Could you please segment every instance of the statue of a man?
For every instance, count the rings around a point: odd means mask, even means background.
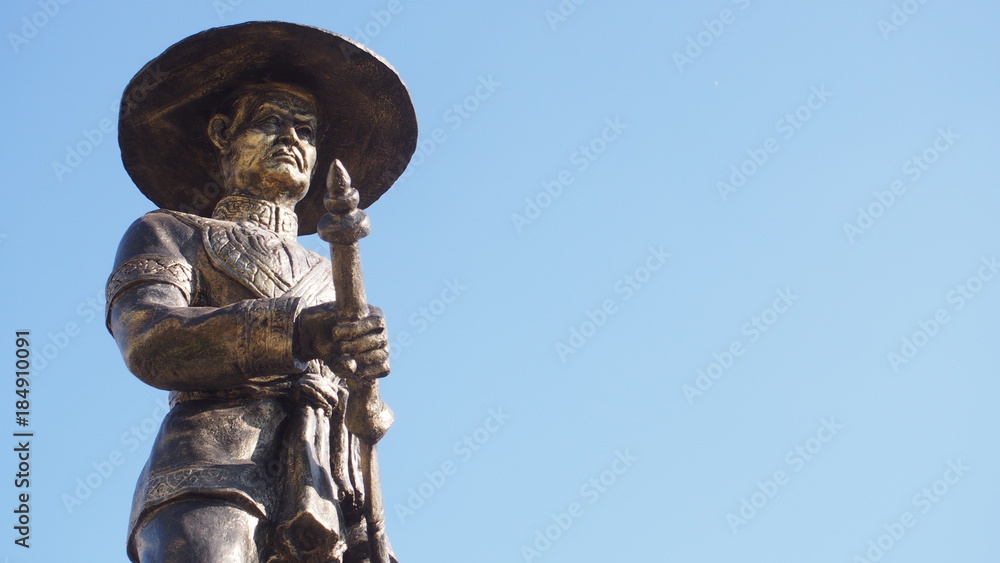
[[[296,562],[367,561],[372,550],[358,437],[344,413],[351,397],[341,376],[372,380],[388,375],[388,343],[383,316],[377,308],[357,322],[338,321],[329,261],[297,243],[297,234],[316,231],[325,174],[314,174],[339,159],[350,169],[364,207],[384,192],[404,169],[416,142],[416,123],[406,90],[391,67],[376,56],[341,37],[319,29],[277,22],[255,22],[205,31],[171,47],[136,76],[123,96],[119,135],[125,166],[140,189],[162,208],[136,220],[121,242],[107,289],[108,323],[129,369],[145,383],[171,392],[171,404],[137,486],[129,527],[128,554],[136,562]],[[366,435],[377,440],[391,424],[391,412],[375,395],[362,411],[370,414]],[[151,90],[141,77],[154,68],[161,81]]]

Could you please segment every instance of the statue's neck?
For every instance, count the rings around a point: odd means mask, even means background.
[[[237,222],[249,222],[261,227],[272,231],[284,237],[296,237],[298,230],[298,221],[293,207],[280,205],[269,201],[238,195],[230,195],[222,198],[215,207],[212,218]]]

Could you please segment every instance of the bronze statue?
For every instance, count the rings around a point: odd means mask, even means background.
[[[130,370],[145,383],[170,392],[171,405],[137,485],[129,527],[127,554],[135,562],[395,562],[385,536],[374,446],[392,423],[392,413],[378,397],[376,380],[388,374],[388,343],[382,311],[366,304],[356,240],[368,232],[367,216],[361,211],[381,196],[404,170],[416,145],[416,118],[405,86],[385,60],[342,37],[316,28],[280,22],[254,22],[204,31],[173,45],[136,75],[123,94],[119,126],[123,163],[139,189],[161,208],[138,219],[123,237],[107,287],[108,325]],[[317,232],[332,245],[333,263],[299,245],[296,235]],[[152,72],[159,78],[152,88],[144,78]]]

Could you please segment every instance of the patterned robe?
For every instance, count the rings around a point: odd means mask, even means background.
[[[261,561],[363,561],[367,553],[366,525],[362,512],[364,492],[358,457],[358,440],[343,426],[347,391],[320,361],[304,363],[293,358],[294,317],[306,306],[334,299],[329,261],[297,244],[295,213],[269,202],[230,196],[219,202],[211,219],[173,211],[154,211],[137,220],[123,237],[107,287],[108,323],[130,370],[146,382],[170,391],[171,411],[166,415],[136,489],[129,526],[128,557],[138,562],[134,535],[146,517],[159,507],[179,499],[206,498],[223,499],[258,517],[268,531],[269,544],[261,547]],[[328,398],[333,413],[309,404],[296,391],[296,380],[305,372],[324,373],[336,382],[337,396]],[[294,545],[300,525],[322,532],[327,542],[307,549]],[[288,475],[306,476],[302,479],[286,479]]]

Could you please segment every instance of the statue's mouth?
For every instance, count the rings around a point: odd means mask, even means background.
[[[294,165],[298,170],[302,171],[302,165],[300,157],[293,152],[285,148],[279,148],[270,154],[270,159],[274,161],[284,161]]]

